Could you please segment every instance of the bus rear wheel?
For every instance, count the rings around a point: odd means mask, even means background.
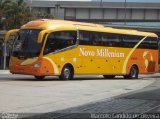
[[[60,80],[72,80],[73,78],[74,73],[73,72],[73,68],[72,70],[71,66],[67,65],[65,65],[62,70],[61,75],[59,77]]]
[[[46,76],[33,76],[38,80],[43,80],[45,77]]]
[[[139,73],[138,69],[136,65],[133,65],[130,70],[130,71],[129,75],[125,75],[124,78],[129,79],[138,79],[138,75]]]
[[[111,79],[115,78],[115,75],[104,75],[102,76],[106,79]]]

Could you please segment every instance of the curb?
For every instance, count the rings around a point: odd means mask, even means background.
[[[10,71],[8,70],[0,70],[0,74],[10,74]]]

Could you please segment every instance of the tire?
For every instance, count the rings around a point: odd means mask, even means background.
[[[115,78],[115,75],[104,75],[102,76],[106,79],[111,79]]]
[[[138,79],[138,76],[139,72],[137,66],[133,65],[130,70],[130,71],[129,75],[125,75],[124,78],[127,79]]]
[[[129,79],[129,75],[124,75],[124,79]]]
[[[33,76],[38,80],[43,80],[45,77],[46,76]]]
[[[65,65],[62,70],[61,75],[59,77],[60,80],[72,80],[74,75],[73,70],[71,67],[72,66],[66,65]]]

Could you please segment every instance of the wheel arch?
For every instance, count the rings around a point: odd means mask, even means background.
[[[126,73],[127,76],[129,74],[132,67],[135,66],[137,69],[139,74],[139,68],[137,64],[133,64],[129,66],[131,67],[127,68],[129,69]]]

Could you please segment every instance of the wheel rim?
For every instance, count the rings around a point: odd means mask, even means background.
[[[132,78],[136,78],[137,76],[137,72],[136,68],[132,68],[131,72],[131,76]]]
[[[71,73],[69,69],[68,68],[64,68],[64,76],[67,80],[70,76],[70,72]]]

